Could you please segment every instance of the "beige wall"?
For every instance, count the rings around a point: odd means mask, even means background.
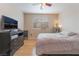
[[[22,30],[24,30],[24,25],[23,12],[15,6],[11,4],[7,3],[4,3],[0,4],[0,23],[1,21],[1,16],[4,15],[14,19],[18,21],[18,28]],[[1,22],[0,24],[1,26]],[[1,28],[0,27],[0,29],[1,29]]]
[[[24,23],[25,21],[24,26],[24,30],[28,30],[29,35],[28,33],[29,38],[34,38],[35,39],[39,33],[44,32],[52,32],[52,29],[54,20],[58,20],[58,16],[60,15],[57,14],[24,14]],[[42,19],[40,18],[48,19],[48,23],[49,27],[45,29],[35,28],[33,28],[33,22],[32,24],[33,19],[38,19],[36,20],[40,19]]]

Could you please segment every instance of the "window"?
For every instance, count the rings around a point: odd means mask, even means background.
[[[33,21],[33,28],[36,28],[45,29],[49,27],[48,24],[49,20],[48,22],[48,19],[42,18],[36,18],[38,19],[33,19],[32,23]]]

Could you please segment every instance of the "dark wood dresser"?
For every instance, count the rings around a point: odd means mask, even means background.
[[[0,55],[3,56],[10,56],[14,55],[14,54],[24,43],[24,35],[22,31],[15,32],[14,34],[14,31],[12,35],[11,31],[3,30],[5,31],[0,31]]]

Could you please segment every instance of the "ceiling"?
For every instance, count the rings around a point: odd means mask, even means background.
[[[34,4],[36,3],[16,3],[12,5],[16,6],[19,10],[20,9],[25,13],[59,13],[63,11],[64,10],[70,10],[70,11],[74,10],[78,11],[79,9],[79,4],[77,3],[52,3],[52,6],[50,7],[46,7],[42,9],[40,9],[40,4],[38,3]]]

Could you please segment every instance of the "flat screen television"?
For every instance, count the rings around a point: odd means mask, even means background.
[[[17,29],[18,27],[18,21],[17,21],[12,18],[6,16],[2,16],[2,20],[3,26],[2,24],[4,30],[5,29]]]

